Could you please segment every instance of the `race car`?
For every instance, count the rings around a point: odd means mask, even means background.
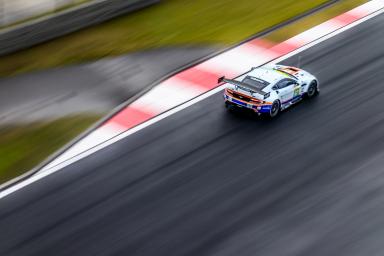
[[[272,117],[278,116],[279,112],[289,107],[305,98],[311,98],[315,96],[319,93],[319,83],[316,77],[308,72],[298,68],[290,66],[278,65],[265,66],[252,69],[243,75],[235,79],[227,79],[221,76],[218,80],[219,83],[225,83],[226,87],[224,91],[224,98],[226,107],[230,109],[236,107],[249,109],[261,115],[262,114]]]

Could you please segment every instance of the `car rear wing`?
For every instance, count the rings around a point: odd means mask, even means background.
[[[228,79],[223,76],[218,79],[218,83],[222,83],[223,82],[227,83],[232,84],[246,90],[251,92],[252,93],[257,93],[263,96],[265,96],[267,93],[263,91],[258,89],[251,85],[243,82],[231,79]]]

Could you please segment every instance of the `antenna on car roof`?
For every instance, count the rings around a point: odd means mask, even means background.
[[[301,55],[299,55],[298,58],[298,63],[297,67],[300,68],[301,68]]]

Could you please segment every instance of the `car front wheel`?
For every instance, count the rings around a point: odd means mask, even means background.
[[[308,88],[307,93],[307,97],[310,98],[311,98],[317,95],[318,93],[317,87],[317,83],[315,80],[311,82]]]

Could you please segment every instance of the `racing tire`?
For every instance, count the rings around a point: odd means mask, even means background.
[[[233,111],[234,107],[233,104],[230,103],[226,101],[225,104],[225,108],[229,111]]]
[[[281,106],[280,101],[277,100],[273,102],[271,108],[270,112],[269,113],[269,117],[272,118],[276,117],[279,114]]]
[[[318,94],[317,83],[314,79],[310,84],[307,90],[307,93],[306,94],[307,98],[312,98],[316,96]]]

